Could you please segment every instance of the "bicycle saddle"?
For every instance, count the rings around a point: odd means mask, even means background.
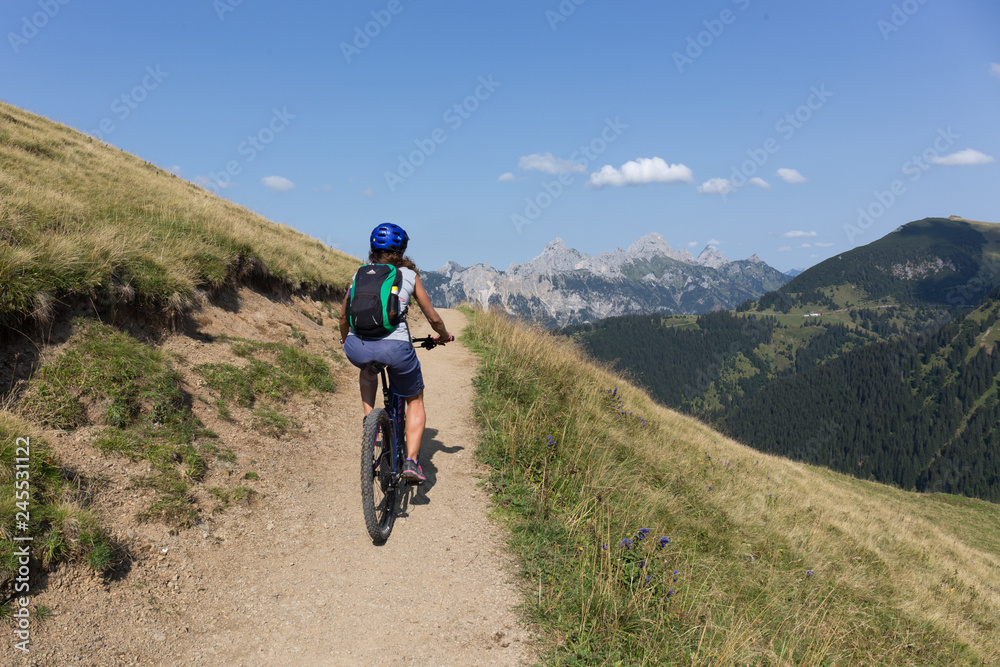
[[[374,361],[366,363],[363,367],[364,369],[375,375],[377,375],[386,368],[386,364],[380,362]]]

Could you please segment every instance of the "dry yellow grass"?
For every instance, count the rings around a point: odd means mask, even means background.
[[[0,314],[29,313],[50,300],[78,294],[107,294],[120,299],[134,298],[161,306],[183,304],[198,286],[215,286],[253,271],[277,277],[293,289],[323,287],[344,288],[359,262],[289,227],[276,224],[150,164],[74,130],[0,102],[0,285]]]
[[[761,453],[726,438],[701,423],[656,404],[643,391],[589,361],[567,341],[490,314],[476,314],[473,337],[485,354],[481,391],[490,397],[481,412],[489,441],[507,451],[489,458],[502,472],[521,466],[514,475],[543,477],[541,494],[562,495],[563,503],[542,497],[531,512],[551,513],[544,520],[564,527],[572,546],[588,553],[595,538],[613,544],[641,526],[677,532],[671,548],[686,574],[697,571],[699,580],[672,598],[674,616],[658,614],[653,594],[641,589],[621,596],[619,563],[598,558],[579,561],[590,594],[573,607],[576,628],[603,627],[603,643],[632,632],[649,662],[677,659],[672,645],[686,643],[699,664],[1000,664],[1000,507],[981,501],[912,493]],[[631,606],[652,624],[679,624],[642,644],[648,629],[623,627],[623,611]],[[556,434],[556,457],[542,454],[525,464],[525,448],[548,432]],[[557,590],[538,581],[538,613],[556,609],[570,582]],[[609,389],[617,386],[622,408],[609,409]],[[500,483],[501,505],[516,496]],[[561,490],[559,479],[571,475],[572,491]],[[591,614],[604,616],[595,626]]]

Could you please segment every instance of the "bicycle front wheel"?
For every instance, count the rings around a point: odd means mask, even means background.
[[[361,489],[362,507],[367,529],[374,542],[381,543],[387,540],[392,529],[395,516],[395,503],[396,489],[392,482],[392,466],[391,427],[388,413],[383,408],[376,408],[365,418],[362,442],[361,471]]]

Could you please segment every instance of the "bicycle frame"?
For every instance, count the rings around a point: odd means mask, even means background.
[[[399,485],[399,480],[406,454],[405,423],[405,399],[397,394],[388,382],[386,370],[382,367],[380,373],[385,407],[390,419],[391,431],[390,435],[392,467],[390,485],[395,488]]]

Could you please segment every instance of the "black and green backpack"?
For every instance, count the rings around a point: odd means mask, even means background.
[[[402,274],[395,266],[386,264],[369,264],[361,267],[355,275],[349,296],[347,313],[350,326],[355,335],[370,338],[383,338],[395,330],[401,319],[399,300],[399,294],[402,284]]]

